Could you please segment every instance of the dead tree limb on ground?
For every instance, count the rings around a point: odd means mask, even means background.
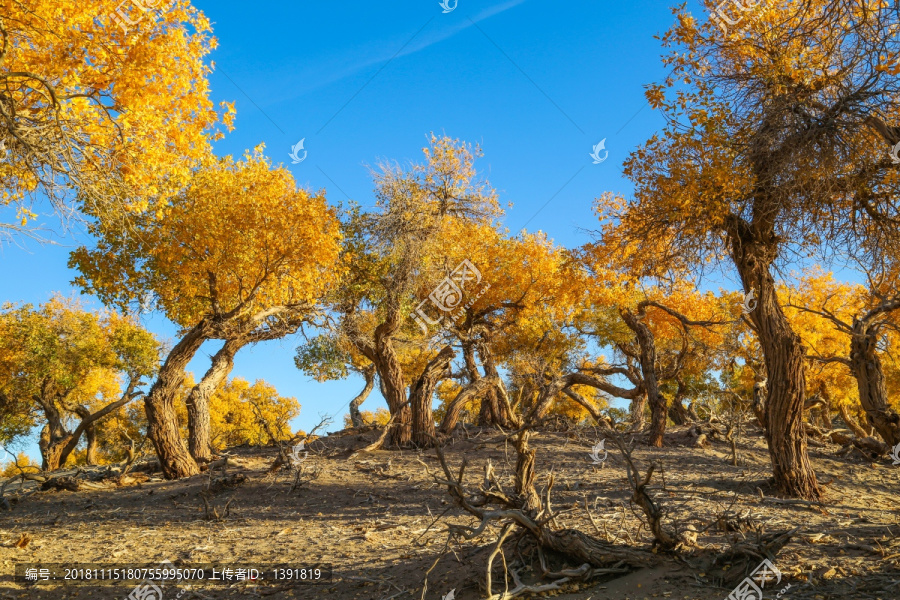
[[[440,446],[435,447],[444,476],[434,475],[435,482],[447,487],[448,492],[458,506],[480,521],[474,526],[455,524],[448,527],[451,536],[471,540],[482,536],[491,525],[499,525],[502,531],[488,565],[502,549],[502,542],[513,532],[532,540],[540,550],[556,552],[577,562],[580,566],[574,571],[563,571],[567,574],[554,585],[573,579],[576,570],[580,578],[585,580],[597,575],[628,570],[657,564],[662,558],[649,551],[608,543],[573,529],[551,529],[553,519],[561,513],[553,513],[549,505],[549,491],[545,494],[536,510],[528,510],[523,505],[522,499],[516,494],[509,494],[504,491],[490,464],[486,466],[482,485],[478,491],[470,491],[465,486],[465,476],[468,462],[465,458],[456,473],[452,471]],[[552,586],[522,584],[514,570],[509,570],[515,582],[515,587],[499,594],[494,593],[488,576],[487,597],[492,600],[508,600],[519,596],[559,588]]]
[[[657,466],[655,462],[651,462],[643,478],[632,460],[632,450],[625,444],[620,435],[616,434],[613,439],[622,454],[626,464],[628,481],[633,491],[631,501],[639,506],[646,517],[648,526],[654,537],[656,547],[665,550],[675,550],[696,546],[696,534],[689,531],[681,534],[663,522],[665,513],[648,493],[646,489]]]

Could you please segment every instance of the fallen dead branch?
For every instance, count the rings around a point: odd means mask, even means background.
[[[503,489],[490,464],[486,466],[481,488],[472,492],[465,487],[465,478],[468,461],[464,459],[457,472],[453,473],[440,446],[436,444],[435,450],[443,472],[443,478],[438,474],[434,475],[435,482],[446,487],[448,492],[458,506],[478,520],[478,525],[451,524],[448,529],[450,536],[472,540],[485,534],[490,526],[499,526],[501,530],[487,563],[486,586],[487,597],[491,600],[508,600],[524,595],[560,589],[560,585],[575,578],[586,580],[601,574],[617,573],[657,564],[662,558],[649,551],[608,543],[573,529],[551,529],[552,520],[561,513],[553,513],[549,501],[552,477],[536,509],[529,510],[524,499],[517,494],[510,494]],[[581,565],[576,569],[557,572],[561,577],[549,584],[529,585],[522,583],[516,570],[507,565],[506,571],[513,577],[514,587],[497,594],[493,592],[491,573],[494,561],[498,554],[503,557],[503,542],[515,534],[517,538],[524,536],[537,545],[539,552],[555,552]],[[545,575],[551,578],[554,573],[548,570]]]
[[[646,489],[656,468],[656,463],[651,462],[643,478],[632,460],[632,449],[627,446],[619,434],[614,434],[613,439],[623,456],[627,469],[628,480],[633,492],[631,500],[640,507],[646,517],[648,526],[654,537],[655,545],[664,550],[674,550],[696,546],[696,534],[691,531],[680,533],[664,523],[664,512],[649,494]]]

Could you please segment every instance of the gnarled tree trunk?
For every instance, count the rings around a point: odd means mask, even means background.
[[[675,424],[680,426],[687,424],[692,420],[683,403],[683,399],[685,394],[685,387],[681,380],[677,380],[677,388],[672,401],[669,407],[668,416]]]
[[[60,462],[62,450],[71,437],[70,433],[64,425],[61,412],[57,407],[54,399],[47,389],[43,389],[40,397],[34,397],[44,412],[47,423],[42,429],[39,444],[42,460],[42,470],[49,471],[59,469],[65,461]]]
[[[42,459],[42,470],[47,471],[53,471],[63,467],[69,456],[70,452],[64,452],[72,439],[72,435],[67,433],[65,436],[57,438],[45,447],[41,447]]]
[[[412,417],[407,397],[406,385],[402,367],[393,345],[392,335],[400,325],[396,322],[400,317],[396,315],[377,327],[375,333],[375,345],[372,353],[368,357],[376,366],[383,393],[393,420],[387,440],[388,445],[399,447],[408,447],[412,441]]]
[[[790,496],[811,500],[819,500],[820,492],[815,474],[808,457],[805,431],[803,427],[803,411],[806,387],[806,353],[800,338],[793,330],[778,301],[771,267],[777,252],[777,244],[773,232],[774,224],[763,222],[757,225],[761,231],[768,231],[766,239],[759,239],[762,234],[740,218],[732,216],[729,220],[729,233],[733,258],[746,290],[756,290],[759,302],[749,315],[755,327],[764,357],[768,381],[768,395],[765,406],[766,434],[775,483],[780,492]]]
[[[529,513],[539,510],[541,505],[540,497],[535,488],[536,473],[535,464],[536,451],[528,445],[531,433],[527,428],[519,433],[516,444],[517,459],[515,475],[515,491],[523,504],[522,509]]]
[[[364,424],[360,408],[362,404],[368,397],[374,387],[376,369],[374,365],[369,365],[361,372],[365,380],[365,385],[363,389],[350,403],[349,407],[351,422],[352,426],[356,428],[363,427]]]
[[[662,447],[666,424],[668,408],[666,398],[660,393],[656,367],[656,349],[653,333],[643,320],[645,314],[642,312],[635,314],[625,308],[620,313],[625,323],[635,334],[640,350],[639,359],[647,402],[649,403],[651,412],[651,420],[648,444],[654,447]],[[643,407],[641,407],[641,422],[643,422]]]
[[[205,341],[205,323],[200,323],[189,331],[170,352],[159,372],[157,378],[145,399],[145,410],[148,421],[148,436],[153,443],[165,477],[171,479],[193,476],[200,472],[197,463],[190,454],[181,436],[174,406],[174,402],[184,378],[187,365]]]
[[[195,462],[209,462],[212,458],[209,401],[211,396],[225,380],[234,367],[234,358],[236,354],[247,342],[239,339],[231,339],[226,341],[222,348],[212,357],[210,367],[199,382],[191,389],[185,401],[188,420],[188,449]]]
[[[868,422],[889,446],[894,446],[900,443],[900,416],[891,409],[887,401],[887,394],[883,369],[877,350],[878,327],[869,325],[865,320],[856,319],[854,323],[851,336],[850,367],[857,381],[860,403],[866,414]]]
[[[430,361],[411,388],[410,397],[412,416],[412,429],[413,443],[420,447],[429,447],[433,444],[432,440],[436,433],[432,407],[434,390],[441,379],[446,376],[451,362],[454,356],[454,352],[450,346],[446,346]]]
[[[512,419],[507,408],[507,403],[504,399],[505,390],[491,350],[491,332],[483,332],[483,338],[478,345],[478,353],[481,359],[486,377],[495,380],[498,384],[487,389],[482,399],[478,423],[482,426],[507,428],[511,426]]]
[[[86,450],[85,461],[87,465],[98,465],[98,444],[95,424],[92,422],[84,427],[84,435],[86,443]],[[91,417],[90,412],[86,406],[76,406],[75,411],[83,421]]]
[[[500,384],[499,378],[491,377],[485,377],[471,383],[459,391],[454,399],[447,405],[445,415],[440,427],[440,432],[444,434],[448,434],[452,432],[458,424],[461,411],[467,402],[480,395],[486,396],[491,389],[496,389]]]
[[[639,432],[643,430],[645,423],[645,411],[647,403],[647,397],[645,392],[633,398],[630,404],[629,410],[631,426],[631,431],[635,432]]]
[[[88,464],[96,464],[96,453],[95,424],[102,419],[116,410],[130,402],[141,393],[133,393],[134,383],[131,383],[120,399],[109,404],[92,415],[85,406],[78,406],[74,410],[81,420],[75,430],[70,433],[62,426],[61,421],[57,421],[56,433],[51,435],[50,431],[54,428],[45,426],[41,436],[40,445],[43,463],[42,470],[55,470],[64,466],[71,454],[76,448],[82,436],[87,434],[88,438],[87,456]],[[56,415],[55,422],[60,413],[54,407],[51,413]]]

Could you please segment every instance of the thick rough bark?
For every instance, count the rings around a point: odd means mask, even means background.
[[[732,247],[732,256],[746,290],[756,290],[759,303],[749,316],[753,323],[763,351],[768,381],[768,395],[765,408],[766,434],[776,486],[782,494],[809,500],[820,500],[820,491],[807,452],[806,436],[803,426],[803,410],[806,388],[806,353],[800,338],[792,329],[778,301],[771,266],[777,251],[777,244],[772,233],[775,224],[760,223],[757,231],[738,217],[732,217],[729,234]],[[758,230],[769,231],[765,239],[761,239]]]
[[[433,445],[433,439],[436,433],[432,407],[434,390],[441,379],[446,376],[451,362],[455,354],[450,346],[446,346],[428,363],[420,376],[413,385],[410,392],[410,401],[412,414],[413,442],[417,447],[429,447]]]
[[[678,386],[673,399],[669,406],[668,415],[671,420],[677,425],[687,425],[691,420],[691,418],[683,403],[683,399],[685,394],[685,386],[681,381],[677,381]]]
[[[375,347],[368,358],[375,364],[389,410],[392,416],[393,424],[387,438],[388,445],[399,447],[408,447],[412,441],[412,414],[407,400],[406,385],[402,367],[393,345],[392,334],[400,326],[393,321],[397,319],[389,319],[376,328],[375,335]]]
[[[360,409],[363,402],[367,399],[374,387],[375,377],[375,369],[374,365],[370,365],[362,371],[365,381],[365,385],[362,391],[350,402],[349,409],[352,426],[357,428],[365,426]]]
[[[64,452],[72,438],[72,434],[66,434],[65,436],[57,438],[45,447],[41,447],[42,457],[42,470],[47,471],[53,471],[62,468],[68,459],[70,452]]]
[[[85,429],[86,451],[85,461],[87,465],[98,465],[98,443],[96,435],[96,428],[92,425]]]
[[[185,376],[185,369],[205,340],[205,323],[200,323],[189,331],[170,352],[159,372],[157,378],[145,400],[145,410],[148,421],[148,436],[154,445],[159,462],[167,479],[175,479],[197,475],[200,470],[181,437],[174,405],[174,401]]]
[[[116,410],[130,402],[139,394],[133,393],[134,384],[128,387],[120,400],[111,403],[92,415],[87,408],[83,406],[74,407],[74,411],[82,419],[74,431],[70,433],[62,426],[62,422],[57,420],[61,414],[53,407],[49,414],[55,415],[53,419],[54,426],[46,426],[42,432],[39,445],[42,453],[42,470],[55,470],[63,467],[71,454],[76,448],[82,436],[86,434],[88,443],[87,452],[88,464],[96,464],[96,442],[94,425],[99,421]],[[55,429],[57,433],[50,433]]]
[[[766,381],[756,382],[753,388],[753,397],[751,407],[762,429],[767,429],[766,411],[765,413],[766,399],[768,394]]]
[[[482,399],[479,421],[480,426],[507,428],[511,426],[512,420],[503,397],[506,393],[490,347],[490,333],[485,333],[484,338],[478,346],[478,353],[484,368],[485,376],[499,382],[498,385],[488,388]]]
[[[629,410],[630,414],[631,430],[634,432],[638,432],[643,430],[645,423],[645,411],[647,403],[647,397],[645,393],[642,394],[633,398]]]
[[[98,443],[95,424],[91,422],[84,427],[84,435],[86,443],[86,451],[85,460],[87,465],[98,465]],[[75,407],[75,411],[82,420],[90,419],[91,415],[87,407],[82,405]]]
[[[870,326],[865,320],[855,320],[851,336],[850,367],[857,381],[860,403],[866,414],[868,422],[890,447],[900,443],[900,416],[889,407],[883,368],[877,350],[878,327]]]
[[[503,426],[504,416],[504,409],[501,405],[499,398],[492,388],[488,388],[483,395],[478,418],[478,425],[484,427]]]
[[[839,409],[842,419],[850,430],[859,438],[863,438],[868,437],[868,434],[851,415],[847,406],[843,404],[839,405]]]
[[[645,315],[641,313],[635,314],[626,309],[619,312],[625,323],[635,334],[640,350],[639,359],[647,402],[650,406],[651,414],[651,420],[648,444],[654,447],[662,447],[667,417],[667,400],[660,392],[656,368],[656,353],[655,340],[652,332],[643,320]],[[641,420],[643,420],[643,411],[641,407]]]
[[[523,510],[529,513],[539,510],[541,505],[540,497],[535,488],[536,473],[535,464],[536,451],[528,445],[531,433],[528,429],[519,433],[516,444],[517,459],[515,475],[515,492],[521,500]]]
[[[212,357],[210,367],[199,382],[191,389],[185,401],[188,420],[188,451],[196,462],[209,462],[212,458],[209,401],[211,396],[225,380],[234,367],[234,356],[248,342],[240,339],[231,339],[226,341],[222,348]]]
[[[42,459],[42,470],[46,471],[60,468],[61,453],[71,435],[65,427],[61,414],[51,393],[46,388],[42,390],[41,396],[35,398],[41,407],[47,422],[42,431],[39,442],[39,447]]]
[[[440,432],[444,434],[449,434],[455,429],[459,421],[460,413],[467,402],[481,394],[485,395],[493,388],[497,388],[501,383],[499,378],[491,377],[479,379],[460,390],[455,398],[448,404],[444,418],[440,426]]]

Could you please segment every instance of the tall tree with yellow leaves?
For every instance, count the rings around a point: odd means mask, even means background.
[[[840,367],[843,372],[831,376],[851,375],[855,381],[858,401],[865,412],[868,422],[890,447],[900,443],[900,415],[891,406],[888,397],[884,360],[891,361],[886,346],[886,332],[898,326],[897,317],[900,313],[900,293],[896,288],[896,273],[888,271],[875,278],[871,272],[868,286],[845,284],[835,281],[831,274],[810,273],[800,281],[796,289],[785,288],[783,292],[791,309],[789,315],[802,333],[812,360],[832,369]]]
[[[30,200],[42,194],[65,220],[79,207],[75,197],[97,217],[121,219],[145,209],[151,201],[164,201],[186,183],[197,160],[207,154],[218,123],[230,127],[233,107],[226,104],[224,114],[218,114],[209,98],[208,76],[211,68],[203,61],[216,44],[206,17],[186,0],[123,3],[116,0],[97,0],[90,3],[69,3],[64,9],[54,0],[0,0],[0,186],[3,192],[0,206],[11,206],[17,210],[17,221],[0,224],[0,236],[40,234],[31,223],[37,216],[30,208]]]
[[[106,303],[126,308],[138,304],[157,307],[183,329],[179,340],[168,355],[145,401],[150,433],[166,478],[177,478],[199,473],[198,466],[181,439],[173,405],[188,363],[206,340],[224,340],[224,345],[207,377],[220,380],[230,371],[232,354],[244,345],[293,333],[314,314],[319,302],[339,278],[340,233],[338,220],[324,197],[298,189],[290,173],[284,167],[272,167],[259,150],[240,161],[228,157],[206,164],[169,206],[135,217],[135,228],[120,228],[116,222],[101,220],[90,226],[97,239],[96,247],[77,249],[70,262],[82,272],[77,281],[86,291],[95,293]],[[195,450],[209,451],[208,395],[217,387],[200,383],[203,387],[190,397],[195,411]]]
[[[62,468],[85,434],[87,441],[87,456],[90,465],[96,460],[97,441],[95,427],[100,421],[143,394],[136,389],[142,385],[142,379],[153,374],[158,364],[159,346],[153,336],[131,320],[112,313],[98,314],[86,311],[76,304],[57,297],[37,309],[30,305],[8,306],[0,315],[0,389],[3,395],[16,399],[21,404],[33,402],[46,420],[39,442],[44,471]],[[70,431],[68,422],[73,418],[78,418],[78,425]]]
[[[423,275],[439,269],[449,274],[456,266],[432,263],[444,239],[443,233],[454,222],[472,225],[489,222],[500,213],[495,193],[487,183],[478,178],[474,166],[479,150],[457,140],[432,136],[429,147],[424,149],[425,162],[404,167],[387,163],[375,174],[376,210],[370,213],[351,212],[346,225],[349,276],[345,278],[333,304],[341,319],[341,332],[365,358],[374,365],[393,420],[388,443],[392,445],[429,444],[435,427],[425,406],[454,355],[453,348],[429,349],[412,362],[423,363],[410,382],[409,368],[404,368],[404,338],[422,335],[411,316],[420,300],[416,294],[423,285]],[[414,420],[417,433],[413,440]]]
[[[767,438],[776,485],[783,494],[817,500],[821,493],[808,458],[802,415],[806,392],[804,348],[779,302],[773,271],[791,251],[820,249],[823,243],[855,249],[861,240],[879,240],[868,249],[896,247],[896,222],[900,213],[897,172],[888,158],[889,145],[865,122],[871,117],[890,122],[898,118],[900,84],[891,67],[896,64],[900,46],[894,33],[898,14],[886,2],[836,3],[819,0],[772,0],[754,8],[754,18],[743,30],[724,33],[708,20],[700,23],[682,8],[676,9],[677,23],[661,38],[670,51],[663,60],[672,72],[666,80],[647,89],[648,101],[666,115],[667,127],[629,157],[624,171],[635,184],[635,200],[630,202],[608,196],[601,199],[604,235],[630,257],[657,271],[674,262],[699,266],[726,255],[738,272],[746,293],[754,293],[759,302],[749,316],[761,345],[768,381]]]

